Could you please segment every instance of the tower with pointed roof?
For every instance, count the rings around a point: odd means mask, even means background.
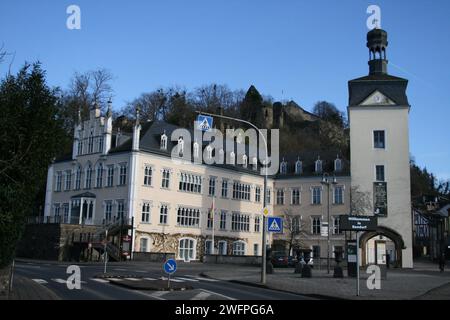
[[[378,215],[378,231],[364,233],[361,239],[362,263],[382,263],[387,251],[383,244],[381,239],[391,239],[395,244],[394,258],[401,262],[401,266],[405,268],[411,268],[413,264],[412,259],[412,233],[410,187],[409,150],[409,115],[410,107],[406,93],[408,80],[393,76],[388,73],[388,61],[387,57],[388,37],[387,32],[381,29],[373,29],[367,33],[367,47],[369,51],[369,75],[349,81],[349,100],[348,113],[350,128],[351,175],[352,187],[370,195],[372,208],[356,208],[354,214]]]

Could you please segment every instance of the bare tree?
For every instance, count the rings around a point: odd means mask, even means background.
[[[0,48],[0,63],[2,63],[5,58],[7,54],[4,48],[4,47],[3,43]]]
[[[360,186],[353,186],[351,187],[351,191],[350,198],[351,196],[350,207],[350,213],[353,215],[363,215],[372,212],[373,208],[371,196],[369,192],[364,192],[360,190]]]
[[[92,99],[101,105],[105,105],[109,99],[113,91],[111,84],[113,77],[111,73],[106,69],[103,68],[89,72],[90,78],[93,80],[90,82],[92,97]]]
[[[288,254],[290,254],[292,249],[296,250],[301,248],[303,244],[303,241],[305,233],[305,228],[301,220],[300,215],[296,214],[290,208],[283,211],[284,216],[283,219],[284,224],[284,228],[287,233],[287,237],[286,241],[288,244]]]
[[[127,105],[122,111],[123,114],[130,118],[134,118],[136,108],[139,107],[140,111],[140,121],[155,120],[162,119],[162,111],[167,101],[167,97],[163,89],[158,89],[158,90],[147,93],[142,94]]]

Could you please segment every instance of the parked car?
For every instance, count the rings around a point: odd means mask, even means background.
[[[274,267],[294,267],[297,261],[297,259],[295,257],[287,255],[288,254],[276,252],[272,256],[271,262]]]

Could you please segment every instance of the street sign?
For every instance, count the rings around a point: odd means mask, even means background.
[[[282,218],[280,217],[269,217],[268,220],[268,232],[277,233],[283,233],[283,227]]]
[[[373,216],[360,216],[340,215],[340,230],[345,231],[376,231],[377,227],[377,217]]]
[[[198,114],[196,125],[197,125],[197,129],[202,131],[204,132],[208,131],[212,129],[213,122],[213,118],[211,116],[199,115]]]
[[[177,264],[175,260],[173,259],[168,259],[164,264],[164,266],[163,267],[165,272],[170,275],[171,274],[175,273],[177,269]]]
[[[269,210],[266,206],[263,210],[263,213],[266,217],[269,213]]]

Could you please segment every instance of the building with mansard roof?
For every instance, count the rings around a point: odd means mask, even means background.
[[[196,140],[186,141],[178,137],[178,128],[162,121],[136,122],[130,134],[113,129],[110,103],[108,111],[103,117],[97,105],[93,106],[88,120],[79,122],[74,131],[73,152],[69,157],[58,159],[48,168],[45,214],[46,220],[74,226],[59,247],[77,245],[83,250],[101,254],[104,243],[101,239],[108,229],[108,253],[119,260],[124,256],[135,259],[149,258],[160,253],[169,253],[182,261],[202,260],[206,254],[261,256],[262,231],[263,179],[259,170],[262,162],[245,146],[240,153],[233,149],[214,149]],[[408,123],[409,106],[406,94],[407,80],[387,75],[387,33],[379,28],[368,32],[367,43],[370,54],[369,75],[349,82],[350,159],[335,151],[317,152],[312,150],[304,153],[280,155],[278,173],[268,178],[267,206],[271,215],[282,216],[286,222],[283,234],[270,235],[267,242],[274,250],[292,253],[297,248],[310,248],[316,261],[345,247],[345,236],[339,227],[339,215],[350,214],[352,187],[368,194],[373,205],[369,208],[356,208],[356,214],[378,215],[378,230],[363,233],[360,243],[363,263],[385,264],[387,256],[400,267],[412,267],[412,237],[409,166]],[[225,164],[196,163],[195,159],[201,153],[204,160],[214,155],[227,160]],[[272,112],[273,127],[282,124],[283,111],[275,108]],[[190,154],[189,161],[174,161],[172,151]],[[300,114],[311,121],[315,120],[311,114]],[[324,229],[329,230],[330,243]]]

